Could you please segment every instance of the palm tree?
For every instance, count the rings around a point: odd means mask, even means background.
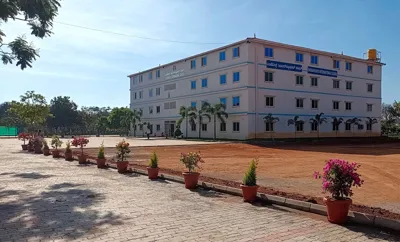
[[[358,126],[361,121],[362,120],[356,117],[354,118],[353,118],[346,120],[346,123],[350,124],[352,126],[352,130],[353,136],[355,135],[354,130],[354,126],[356,125]]]
[[[316,114],[315,117],[310,119],[310,123],[316,124],[317,126],[317,137],[319,140],[320,132],[320,125],[322,125],[322,124],[327,122],[327,118],[325,117],[321,117],[325,114],[322,112],[320,114]]]
[[[221,123],[225,123],[225,119],[229,118],[228,117],[228,113],[224,110],[226,110],[226,105],[224,104],[219,103],[214,105],[212,105],[207,102],[206,101],[203,105],[206,110],[206,112],[213,116],[214,126],[214,141],[216,138],[216,120],[218,119]]]
[[[132,123],[134,134],[135,137],[136,135],[136,127],[137,123],[141,121],[141,118],[143,114],[143,112],[140,108],[139,110],[134,110],[132,116]]]
[[[211,116],[212,115],[208,114],[207,105],[207,103],[203,103],[201,108],[202,109],[198,110],[195,108],[194,108],[189,112],[189,116],[191,116],[194,118],[188,121],[192,122],[191,123],[191,125],[193,125],[195,124],[195,120],[198,120],[199,128],[199,140],[201,137],[201,125],[206,123],[203,122],[204,118],[208,119],[208,122],[211,121]]]
[[[138,124],[138,125],[142,131],[142,135],[144,138],[144,131],[143,127],[148,124],[146,123],[148,122],[144,122],[140,121]]]
[[[338,135],[339,127],[342,122],[343,124],[343,118],[332,117],[332,123],[335,128],[336,134],[336,138]]]
[[[367,126],[370,125],[371,127],[370,133],[372,133],[372,128],[373,124],[379,123],[377,122],[379,121],[375,118],[369,117],[367,117],[367,123],[366,121]]]
[[[272,126],[273,124],[280,121],[278,117],[274,117],[273,118],[272,113],[268,113],[268,115],[263,118],[263,119],[266,124],[270,124],[272,128]],[[273,130],[270,130],[270,133],[273,144],[275,143],[274,141]]]
[[[181,106],[179,112],[179,113],[181,117],[177,122],[177,128],[180,128],[181,123],[182,123],[184,119],[186,123],[186,139],[188,136],[188,127],[189,122],[192,123],[195,119],[192,112],[190,112],[194,110],[194,108],[193,107],[189,107]]]
[[[298,118],[300,117],[296,115],[293,119],[289,119],[288,122],[288,126],[293,125],[294,125],[295,129],[293,130],[295,130],[294,135],[294,137],[296,140],[297,128],[300,124],[304,124],[304,121],[303,121]]]

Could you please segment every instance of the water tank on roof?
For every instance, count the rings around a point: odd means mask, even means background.
[[[377,50],[375,49],[368,49],[367,56],[368,56],[368,60],[375,60],[373,61],[377,60]]]

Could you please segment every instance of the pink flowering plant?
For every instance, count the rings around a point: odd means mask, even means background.
[[[331,193],[333,198],[339,200],[343,200],[348,198],[353,195],[352,188],[353,186],[358,187],[362,185],[364,181],[360,179],[360,175],[356,172],[360,166],[356,163],[350,163],[344,160],[335,159],[331,159],[326,162],[325,168],[324,166],[322,176],[318,171],[314,172],[314,178],[318,179],[322,178],[322,183],[323,191]]]
[[[194,172],[196,168],[197,169],[201,170],[200,163],[204,163],[204,161],[201,156],[200,152],[190,152],[188,153],[181,153],[180,161],[184,164],[184,166],[188,169],[189,173]]]

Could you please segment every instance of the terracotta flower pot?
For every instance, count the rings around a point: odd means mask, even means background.
[[[42,148],[41,146],[34,146],[34,153],[37,154],[42,154],[43,153]]]
[[[45,156],[49,156],[50,154],[50,149],[48,148],[43,148],[43,153]]]
[[[22,146],[21,144],[22,150],[26,151],[27,149],[28,151],[28,145],[27,144],[23,144]]]
[[[105,168],[106,166],[106,159],[104,158],[98,158],[96,159],[97,165],[97,167],[100,168]]]
[[[60,156],[59,152],[60,154],[59,150],[53,150],[52,153],[53,158],[59,158]]]
[[[252,202],[256,200],[257,196],[257,192],[259,187],[258,185],[254,186],[247,186],[242,184],[240,186],[242,190],[243,200],[246,202]]]
[[[34,152],[34,148],[33,145],[28,145],[28,152]]]
[[[185,188],[190,189],[195,189],[197,186],[200,173],[194,172],[183,172],[184,180],[185,184]]]
[[[148,175],[149,179],[157,179],[158,177],[159,169],[158,167],[156,168],[147,167]]]
[[[79,154],[78,156],[78,160],[79,164],[86,164],[87,162],[87,155],[83,154]]]
[[[128,161],[125,161],[121,162],[115,162],[117,163],[117,167],[118,173],[126,173],[127,171],[127,170],[129,163]]]
[[[72,161],[73,159],[72,151],[68,151],[70,152],[65,152],[64,154],[66,162],[67,161]]]
[[[336,200],[332,198],[328,197],[324,197],[323,200],[326,205],[327,209],[328,221],[332,223],[338,224],[342,224],[346,222],[347,222],[348,218],[347,218],[350,206],[352,204],[352,200],[350,199],[340,200]]]

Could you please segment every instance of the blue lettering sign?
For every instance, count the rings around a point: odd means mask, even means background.
[[[333,70],[323,69],[322,68],[310,67],[309,65],[308,69],[308,73],[313,74],[321,75],[324,76],[337,77],[337,71]]]
[[[276,69],[284,70],[289,71],[302,72],[302,65],[297,64],[287,63],[275,61],[267,60],[266,66],[269,68]]]

